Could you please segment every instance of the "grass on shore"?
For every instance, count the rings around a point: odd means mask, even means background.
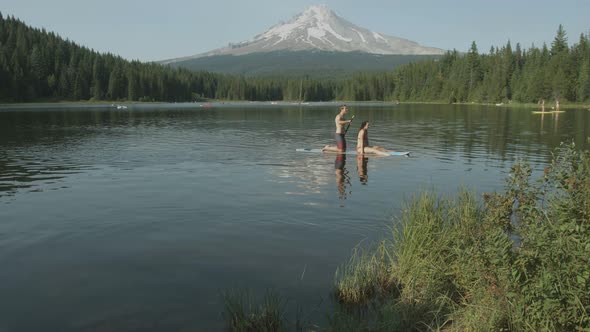
[[[335,331],[590,331],[590,153],[576,151],[574,145],[563,145],[556,151],[553,161],[538,181],[531,180],[532,171],[525,162],[517,162],[511,169],[504,191],[484,195],[482,203],[471,192],[461,191],[456,197],[446,198],[427,192],[412,198],[403,210],[401,217],[393,223],[390,239],[382,242],[373,250],[355,249],[350,260],[335,272],[335,310],[330,313],[327,326],[318,330]],[[241,302],[226,298],[227,321],[231,331],[251,331],[250,326],[262,331],[288,329],[283,316],[277,309],[281,307],[279,300],[264,300],[261,309],[248,314],[239,310]]]
[[[430,193],[424,193],[410,201],[393,231],[391,242],[382,245],[374,255],[365,255],[363,260],[353,261],[336,283],[336,292],[343,303],[358,304],[357,297],[347,295],[383,285],[374,275],[385,275],[389,285],[396,285],[400,295],[394,296],[373,292],[370,301],[387,305],[377,305],[366,322],[375,322],[365,329],[372,331],[392,330],[499,331],[537,331],[541,330],[562,331],[589,330],[590,323],[590,153],[576,151],[573,146],[562,146],[556,153],[552,163],[538,182],[531,181],[531,170],[526,163],[518,163],[513,166],[504,192],[484,195],[484,204],[479,204],[473,194],[463,191],[453,199],[442,199]],[[383,269],[370,277],[358,272],[366,269],[375,256],[388,258],[387,264],[377,265]]]
[[[267,332],[280,331],[284,329],[285,306],[284,302],[277,293],[271,290],[267,291],[260,305],[255,305],[250,291],[232,290],[224,293],[223,295],[225,307],[224,310],[224,317],[227,323],[229,330],[233,331],[250,332]]]

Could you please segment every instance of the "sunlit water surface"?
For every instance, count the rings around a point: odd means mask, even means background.
[[[405,201],[423,189],[451,195],[464,186],[478,194],[501,189],[510,167],[517,158],[527,159],[537,172],[550,161],[552,149],[562,141],[575,141],[578,147],[586,148],[590,130],[590,110],[570,110],[560,114],[533,114],[530,109],[509,109],[500,107],[373,104],[350,104],[350,114],[356,116],[347,136],[351,147],[362,119],[371,121],[370,144],[411,152],[411,157],[359,158],[349,155],[343,163],[331,154],[294,152],[296,148],[318,148],[333,143],[333,120],[338,110],[338,104],[275,105],[251,103],[243,104],[213,104],[212,108],[193,104],[132,105],[124,111],[105,106],[0,107],[0,331],[107,331],[222,330],[222,292],[236,287],[262,294],[267,289],[276,289],[288,302],[288,308],[302,306],[307,318],[320,321],[329,302],[335,269],[346,261],[355,245],[369,244],[387,236]]]

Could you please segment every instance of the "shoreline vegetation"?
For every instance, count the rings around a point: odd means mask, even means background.
[[[82,101],[71,101],[64,100],[60,101],[17,102],[0,102],[0,107],[13,106],[33,106],[72,105],[102,105],[100,106],[145,104],[146,105],[169,104],[171,102],[143,101],[118,101],[104,100]],[[275,105],[287,106],[290,105],[299,106],[300,102],[296,101],[261,101],[239,100],[224,100],[206,99],[208,100],[185,102],[178,102],[178,104],[193,104],[198,105],[204,103],[250,103],[254,102]],[[510,108],[541,109],[541,105],[533,103],[518,103],[518,102],[502,104],[492,103],[462,102],[456,102],[452,105],[483,106],[495,106],[501,108]],[[396,101],[367,100],[361,101],[345,100],[343,101],[322,101],[326,103],[372,103],[395,104],[413,104],[418,105],[422,104],[429,105],[449,105],[449,102],[435,101],[406,101],[402,102]],[[560,110],[571,109],[585,109],[590,110],[590,103],[565,103],[560,105]],[[554,110],[555,104],[547,103],[545,109],[548,113]]]
[[[424,192],[410,199],[402,211],[402,215],[392,223],[390,236],[372,248],[356,248],[350,259],[336,271],[332,294],[334,308],[327,316],[326,327],[305,321],[299,308],[293,320],[287,320],[285,301],[275,292],[268,292],[258,305],[247,292],[226,292],[224,316],[229,330],[234,331],[417,331],[588,331],[590,327],[590,193],[590,152],[577,150],[575,146],[563,144],[555,151],[552,163],[546,167],[539,179],[532,179],[532,170],[525,161],[518,161],[512,166],[503,191],[484,194],[481,201],[473,193],[463,190],[454,197],[442,197],[430,192]]]

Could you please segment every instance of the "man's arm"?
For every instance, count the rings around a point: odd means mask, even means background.
[[[341,118],[339,118],[338,121],[338,123],[342,125],[346,124],[351,123],[352,120],[344,120]]]

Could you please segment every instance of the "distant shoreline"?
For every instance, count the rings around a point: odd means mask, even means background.
[[[9,107],[14,106],[23,107],[30,106],[35,107],[44,106],[75,105],[85,105],[101,107],[115,107],[118,105],[147,105],[170,104],[193,104],[196,106],[212,103],[225,103],[229,104],[242,103],[253,103],[285,106],[289,106],[324,103],[328,104],[333,103],[370,104],[413,104],[418,105],[422,104],[427,105],[455,105],[478,106],[494,106],[500,108],[514,108],[541,109],[541,105],[534,103],[481,103],[477,102],[467,103],[454,103],[450,104],[442,101],[406,101],[402,102],[377,100],[373,101],[353,101],[349,100],[341,101],[311,101],[307,102],[289,101],[260,101],[238,100],[206,100],[195,102],[170,102],[156,101],[152,102],[134,101],[50,101],[28,102],[0,102],[0,107]],[[586,103],[565,103],[560,105],[560,110],[569,109],[586,109],[590,110],[590,104]],[[550,104],[546,104],[545,110],[550,111],[555,107]]]

